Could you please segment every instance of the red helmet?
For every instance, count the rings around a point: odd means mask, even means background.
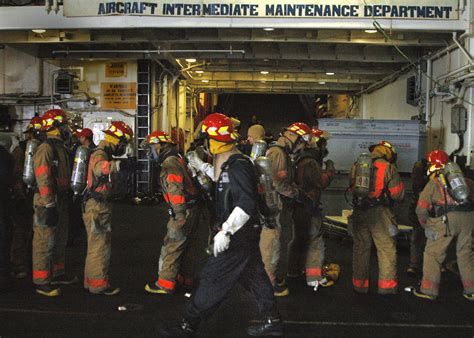
[[[236,142],[238,138],[238,134],[234,130],[234,124],[230,118],[223,114],[218,113],[214,113],[209,115],[203,120],[202,127],[202,132],[208,134],[209,138],[213,139],[217,141],[228,143]]]
[[[42,126],[42,121],[43,121],[41,117],[37,117],[37,116],[32,118],[27,126],[25,133],[28,132],[33,131],[37,131],[41,130]]]
[[[306,124],[301,122],[298,122],[291,124],[286,130],[296,134],[296,135],[301,136],[304,141],[309,142],[311,139],[312,135],[312,131],[310,127]]]
[[[391,150],[392,154],[394,155],[396,154],[396,150],[394,146],[388,141],[383,140],[376,144],[374,144],[369,146],[369,151],[372,152],[376,146],[383,146]]]
[[[103,132],[114,137],[121,139],[128,142],[133,138],[133,130],[125,123],[121,121],[112,121],[110,126],[105,130]]]
[[[63,125],[67,123],[67,119],[66,114],[63,110],[59,109],[51,109],[47,111],[46,111],[42,117],[42,130],[44,131],[48,131],[59,126]]]
[[[442,150],[433,150],[427,155],[428,167],[427,174],[429,175],[438,170],[442,169],[449,161],[449,157],[447,153]]]
[[[87,128],[83,128],[85,129],[79,129],[75,132],[75,136],[79,138],[82,137],[90,138],[93,137],[93,133],[91,129]]]
[[[166,132],[162,131],[155,131],[153,132],[147,136],[146,141],[147,145],[162,143],[168,143],[175,144],[172,139]]]

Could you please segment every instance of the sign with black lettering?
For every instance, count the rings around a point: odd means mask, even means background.
[[[387,0],[383,1],[365,0],[303,0],[293,1],[289,0],[283,1],[273,0],[181,0],[175,1],[167,0],[129,1],[86,0],[64,0],[64,15],[69,17],[84,16],[107,16],[111,15],[132,16],[207,17],[229,17],[250,18],[254,17],[281,18],[354,18],[375,19],[380,18],[389,19],[458,20],[459,0]]]
[[[110,62],[106,64],[105,72],[105,76],[108,77],[125,77],[127,74],[127,63],[125,62]]]
[[[100,104],[102,108],[125,109],[136,109],[136,100],[137,86],[135,82],[115,82],[113,83],[101,83],[101,100]]]

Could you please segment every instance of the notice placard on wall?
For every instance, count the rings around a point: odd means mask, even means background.
[[[116,82],[114,83],[101,83],[101,107],[104,108],[127,109],[136,109],[136,100],[137,86],[135,82]]]
[[[105,74],[106,77],[126,77],[127,73],[127,63],[125,62],[108,62],[110,63],[106,63]]]
[[[286,0],[158,0],[136,1],[84,0],[63,0],[65,16],[73,17],[78,16],[106,16],[110,15],[131,16],[197,17],[282,18],[325,18],[364,19],[379,18],[393,19],[444,20],[457,20],[459,16],[459,0],[317,0],[300,0],[296,1]]]

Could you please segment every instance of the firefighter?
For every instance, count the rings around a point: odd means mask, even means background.
[[[330,160],[326,161],[324,171],[319,163],[319,149],[316,147],[321,136],[319,130],[313,128],[312,133],[312,140],[303,151],[299,153],[295,161],[296,172],[295,175],[295,180],[299,188],[305,192],[309,198],[304,204],[296,203],[293,212],[293,238],[289,244],[288,263],[289,268],[288,276],[296,276],[300,275],[301,268],[304,264],[307,284],[317,290],[318,285],[325,286],[331,286],[333,282],[325,279],[322,271],[325,255],[325,248],[321,230],[321,222],[320,199],[322,191],[329,186],[335,174],[334,163]],[[305,258],[305,262],[301,262],[301,258]]]
[[[176,281],[182,282],[187,289],[193,286],[194,268],[197,263],[195,259],[198,255],[196,239],[196,235],[199,219],[197,198],[198,191],[189,172],[185,161],[178,152],[176,144],[169,135],[162,131],[156,131],[147,136],[146,141],[152,160],[160,166],[160,181],[164,197],[169,206],[170,217],[167,226],[167,231],[160,255],[158,277],[156,281],[146,284],[145,289],[148,293],[161,294],[174,294],[176,287]]]
[[[287,270],[285,259],[281,257],[281,247],[287,248],[285,244],[289,241],[289,233],[291,226],[286,224],[282,226],[282,215],[288,213],[292,213],[294,201],[303,202],[305,198],[305,194],[296,184],[294,180],[293,167],[292,161],[289,155],[297,155],[309,143],[311,136],[311,129],[305,123],[294,123],[283,130],[281,137],[275,143],[270,145],[266,155],[271,161],[272,165],[272,179],[276,190],[280,195],[283,201],[283,206],[280,213],[277,217],[277,225],[273,228],[263,227],[261,235],[260,246],[265,269],[273,285],[275,295],[279,297],[288,296],[289,291],[285,281]]]
[[[429,180],[429,177],[427,173],[428,167],[428,162],[426,158],[422,158],[421,160],[416,162],[413,167],[411,176],[412,182],[413,199],[410,204],[408,218],[414,230],[410,234],[410,258],[409,265],[406,271],[410,277],[417,277],[421,270],[423,253],[426,240],[423,227],[421,227],[416,214],[416,208],[420,193],[421,193]]]
[[[254,124],[248,128],[247,135],[247,139],[240,143],[238,149],[244,154],[251,157],[251,153],[252,147],[255,142],[256,141],[263,140],[265,136],[265,130],[263,126],[259,124]]]
[[[15,209],[12,215],[13,225],[11,245],[10,250],[11,274],[15,279],[21,279],[27,276],[30,266],[32,234],[33,206],[33,194],[28,191],[23,181],[23,173],[25,158],[26,142],[20,142],[20,146],[15,148],[12,154],[14,159],[13,198]],[[36,139],[40,138],[42,123],[41,117],[33,117],[29,123],[24,133],[27,140]]]
[[[351,218],[353,230],[353,271],[352,282],[355,291],[359,293],[368,293],[369,281],[370,260],[372,241],[374,241],[377,251],[379,269],[378,288],[378,294],[396,294],[398,287],[396,272],[397,261],[395,237],[398,231],[397,225],[394,216],[391,211],[391,206],[394,201],[402,200],[404,196],[404,185],[394,164],[396,160],[396,150],[388,141],[383,141],[369,147],[372,169],[369,176],[370,188],[366,197],[355,201],[353,214]],[[351,171],[351,185],[352,189],[359,178],[356,175],[357,170],[354,165]]]
[[[44,113],[42,120],[42,129],[46,134],[46,140],[37,148],[33,158],[34,166],[34,173],[37,185],[33,203],[34,207],[34,232],[32,248],[33,254],[33,282],[38,294],[51,297],[60,295],[61,291],[59,285],[66,285],[77,282],[77,278],[67,278],[65,274],[65,257],[68,226],[68,218],[67,197],[69,190],[70,174],[69,157],[64,144],[70,136],[70,132],[65,112],[59,109],[51,109]]]
[[[111,251],[112,211],[112,201],[113,196],[112,189],[114,180],[119,172],[126,172],[132,169],[128,161],[115,160],[112,156],[121,156],[125,154],[127,144],[133,140],[133,131],[128,125],[121,121],[112,121],[110,125],[104,132],[105,136],[96,149],[90,156],[88,168],[87,188],[84,198],[84,210],[83,217],[87,235],[87,253],[84,272],[84,288],[92,294],[111,296],[120,293],[120,288],[112,286],[109,281],[109,270]]]
[[[423,276],[420,287],[414,289],[413,294],[418,297],[431,300],[436,299],[438,295],[442,264],[446,256],[447,249],[452,240],[457,237],[456,247],[457,261],[464,288],[463,296],[470,301],[474,301],[474,267],[472,257],[472,240],[474,232],[474,189],[474,182],[463,177],[458,166],[454,172],[446,171],[446,167],[450,165],[448,156],[443,150],[433,150],[428,156],[428,174],[431,178],[421,193],[417,205],[416,211],[420,224],[424,228],[427,240],[423,258]],[[458,189],[465,189],[467,198],[465,203],[461,202],[457,195]]]
[[[199,286],[185,310],[181,324],[177,327],[161,331],[163,337],[193,337],[200,322],[209,318],[216,310],[237,282],[250,291],[254,296],[261,314],[264,318],[264,323],[248,327],[248,334],[253,336],[276,335],[282,335],[282,324],[277,309],[272,287],[263,265],[258,245],[259,231],[257,211],[258,204],[257,177],[251,161],[236,149],[238,136],[233,127],[231,120],[223,114],[215,113],[207,116],[203,124],[203,130],[208,135],[210,151],[215,157],[216,197],[217,231],[214,237],[213,254],[208,260],[201,273]]]

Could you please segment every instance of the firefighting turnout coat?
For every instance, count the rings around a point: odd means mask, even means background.
[[[189,172],[188,172],[186,164],[183,158],[177,154],[166,157],[161,166],[160,179],[164,197],[170,208],[175,219],[186,219],[186,214],[187,206],[196,201],[198,191]]]
[[[272,165],[272,173],[273,183],[277,192],[282,195],[289,198],[293,198],[297,195],[298,189],[294,182],[294,174],[293,165],[287,150],[289,147],[289,140],[281,136],[275,144],[270,145],[266,155],[271,161]]]
[[[113,160],[111,155],[105,150],[108,146],[108,141],[102,140],[95,151],[91,154],[89,162],[87,185],[88,194],[85,199],[86,201],[90,196],[99,202],[103,202],[111,199],[112,195],[111,175],[117,174],[119,170],[117,163],[117,160]]]
[[[35,198],[35,205],[44,207],[54,205],[57,201],[58,195],[62,195],[66,194],[69,188],[70,178],[70,173],[69,156],[62,140],[58,137],[49,137],[46,141],[39,145],[33,157],[36,181],[39,198]]]

